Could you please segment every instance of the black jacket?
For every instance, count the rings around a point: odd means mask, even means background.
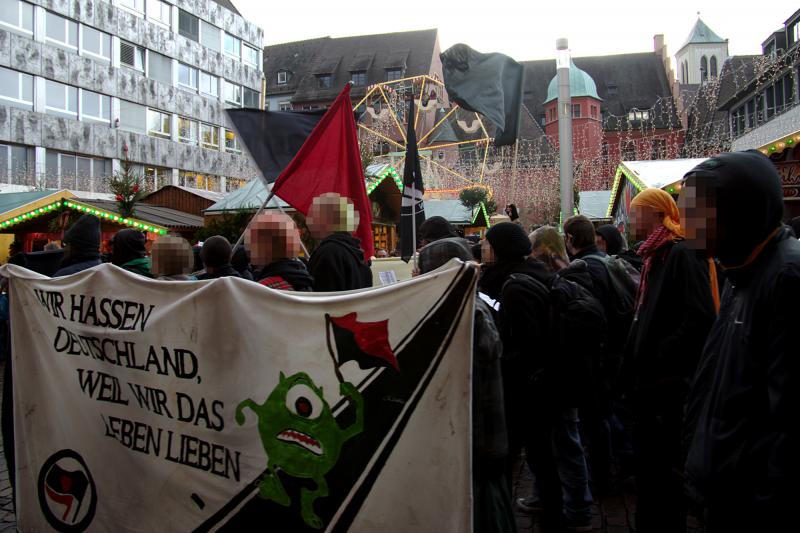
[[[234,277],[239,278],[241,277],[240,273],[233,268],[230,264],[218,268],[212,275],[206,272],[196,277],[199,280],[205,280],[216,279],[226,277]]]
[[[591,257],[587,258],[587,256],[597,256],[606,257],[605,253],[599,251],[596,246],[592,246],[575,255],[574,259],[579,259],[585,261],[590,276],[592,281],[592,286],[590,289],[595,296],[605,307],[610,300],[609,293],[611,289],[611,284],[610,275],[606,266],[601,260],[595,257]]]
[[[624,352],[622,384],[625,392],[631,395],[633,407],[656,414],[663,409],[670,411],[682,409],[690,381],[694,375],[709,330],[716,316],[710,286],[707,261],[703,260],[683,242],[670,243],[666,256],[655,257],[647,282],[647,292],[633,322]]]
[[[719,317],[710,332],[689,399],[687,426],[692,437],[686,466],[690,497],[710,507],[735,508],[739,502],[785,512],[795,503],[800,491],[797,484],[800,446],[800,415],[798,409],[800,350],[796,326],[797,306],[800,301],[800,244],[785,227],[748,267],[727,271],[728,280],[723,295]]]
[[[295,259],[280,259],[263,268],[256,276],[256,281],[261,281],[267,278],[278,276],[291,285],[295,291],[311,291],[313,286],[313,279],[302,262]]]
[[[353,290],[372,287],[372,274],[370,268],[365,262],[363,252],[360,247],[360,240],[345,232],[338,232],[332,234],[321,241],[316,250],[312,253],[309,261],[308,270],[314,280],[314,291],[325,292]]]

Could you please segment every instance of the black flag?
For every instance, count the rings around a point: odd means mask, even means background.
[[[264,111],[256,109],[226,109],[228,114],[243,142],[266,179],[270,183],[274,182],[283,170],[291,161],[324,114],[324,109],[308,111]]]
[[[414,121],[415,116],[414,107],[414,101],[413,96],[409,103],[409,109],[407,117],[406,153],[403,180],[404,184],[401,207],[400,233],[401,257],[403,261],[408,262],[415,252],[416,240],[415,232],[425,220],[424,206],[422,200],[424,192],[424,187],[420,165]]]
[[[523,66],[507,56],[498,53],[482,54],[463,44],[456,44],[441,54],[445,87],[450,97],[464,109],[482,114],[496,125],[494,144],[498,146],[514,144],[518,135],[523,88],[524,74]]]

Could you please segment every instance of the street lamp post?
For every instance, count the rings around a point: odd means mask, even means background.
[[[572,126],[572,108],[570,90],[570,56],[567,38],[561,38],[556,41],[557,54],[558,112],[559,125],[558,129],[559,137],[559,166],[561,218],[562,222],[573,214],[574,197],[573,190],[573,159]]]

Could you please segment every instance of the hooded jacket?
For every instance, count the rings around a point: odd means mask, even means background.
[[[767,517],[782,529],[764,525],[765,530],[789,530],[786,520],[795,518],[792,507],[798,495],[797,478],[799,472],[797,455],[800,445],[797,378],[800,358],[796,330],[797,303],[800,299],[800,244],[781,223],[783,203],[779,176],[770,161],[760,154],[748,152],[721,155],[696,168],[698,183],[703,180],[715,191],[717,216],[720,225],[731,224],[729,230],[718,234],[716,245],[720,262],[728,267],[719,316],[710,333],[690,395],[686,429],[690,443],[686,471],[690,497],[710,508],[735,509],[745,515]],[[760,253],[753,258],[750,254],[764,243]]]
[[[313,287],[313,279],[302,262],[295,259],[280,259],[266,266],[257,274],[256,279],[260,284],[273,288],[282,288],[278,285],[282,282],[288,283],[293,291],[311,291]]]
[[[321,292],[327,292],[353,290],[372,287],[372,274],[370,268],[365,262],[359,239],[346,232],[336,232],[323,239],[311,256],[309,261],[308,270],[313,278],[314,291]]]

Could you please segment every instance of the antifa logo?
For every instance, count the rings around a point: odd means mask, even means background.
[[[52,455],[44,464],[40,470],[38,480],[38,492],[39,502],[43,513],[48,522],[56,531],[77,533],[85,530],[93,520],[96,509],[97,495],[94,482],[83,458],[74,450],[64,449]]]

